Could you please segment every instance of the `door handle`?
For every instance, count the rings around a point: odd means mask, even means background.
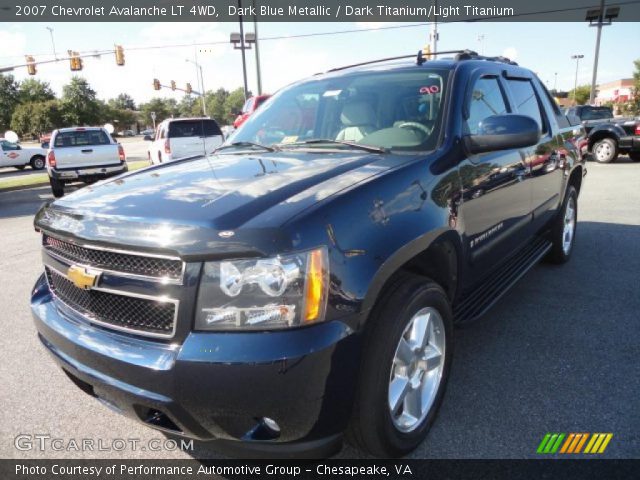
[[[84,149],[80,151],[83,153],[92,153],[93,151],[93,149]]]

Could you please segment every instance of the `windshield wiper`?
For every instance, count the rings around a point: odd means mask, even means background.
[[[350,147],[350,148],[357,149],[373,153],[388,153],[389,150],[383,147],[370,146],[348,141],[342,141],[330,139],[310,139],[301,142],[289,143],[285,144],[281,144],[281,146],[298,146],[318,144],[338,144]]]
[[[268,152],[274,152],[279,149],[271,146],[263,145],[258,143],[243,141],[235,142],[230,144],[221,146],[215,149],[213,153],[226,149],[231,148],[245,147],[258,148],[262,149]]]

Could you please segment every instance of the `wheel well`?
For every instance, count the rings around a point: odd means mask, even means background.
[[[572,172],[569,178],[568,184],[574,186],[574,187],[579,195],[580,191],[580,190],[583,177],[582,167],[581,166],[577,166]]]
[[[418,254],[403,265],[400,270],[406,271],[427,277],[440,285],[445,291],[450,300],[454,299],[456,294],[458,282],[458,251],[454,243],[448,239],[438,239],[425,250]]]
[[[30,161],[32,161],[37,158],[40,158],[45,159],[45,156],[40,154],[35,154],[37,155],[33,155],[30,159]]]
[[[605,131],[596,132],[593,136],[589,138],[588,149],[590,153],[593,147],[593,146],[596,142],[601,140],[605,138],[609,138],[613,140],[617,143],[617,139],[614,134],[605,130]]]

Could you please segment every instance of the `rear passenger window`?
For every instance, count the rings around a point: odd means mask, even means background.
[[[169,125],[169,138],[199,137],[203,136],[203,130],[204,132],[204,136],[212,136],[221,135],[221,132],[216,122],[212,120],[190,120],[188,121],[181,121],[171,122]]]
[[[479,127],[482,121],[486,118],[493,115],[498,115],[507,113],[507,107],[497,78],[493,77],[480,77],[474,84],[468,110],[469,112],[469,117],[467,121],[467,125],[468,133],[476,135],[479,131]]]
[[[59,148],[81,146],[89,146],[106,145],[110,144],[110,138],[103,130],[81,130],[79,131],[75,131],[59,132],[56,137],[54,147]]]
[[[510,89],[515,103],[514,107],[517,112],[523,115],[526,115],[534,119],[538,124],[542,133],[546,132],[545,124],[542,119],[542,116],[538,99],[532,84],[529,80],[521,80],[509,79],[508,84]]]

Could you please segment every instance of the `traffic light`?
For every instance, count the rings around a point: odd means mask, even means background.
[[[422,50],[422,53],[425,61],[429,60],[431,55],[431,47],[428,43]]]
[[[160,81],[156,78],[154,78],[153,82],[153,86],[154,90],[160,90],[161,88]]]
[[[27,55],[25,57],[27,65],[28,74],[31,75],[36,75],[37,71],[34,57],[33,56]]]
[[[190,95],[192,92],[192,87],[190,83],[187,83],[186,86],[186,93]]]
[[[83,62],[81,58],[80,57],[78,52],[69,50],[68,52],[70,59],[70,67],[71,71],[79,71],[83,69]]]
[[[124,48],[120,45],[116,45],[115,49],[115,53],[116,63],[119,66],[124,66],[125,64]]]
[[[176,89],[176,82],[172,80],[171,81],[171,88],[174,92]]]

